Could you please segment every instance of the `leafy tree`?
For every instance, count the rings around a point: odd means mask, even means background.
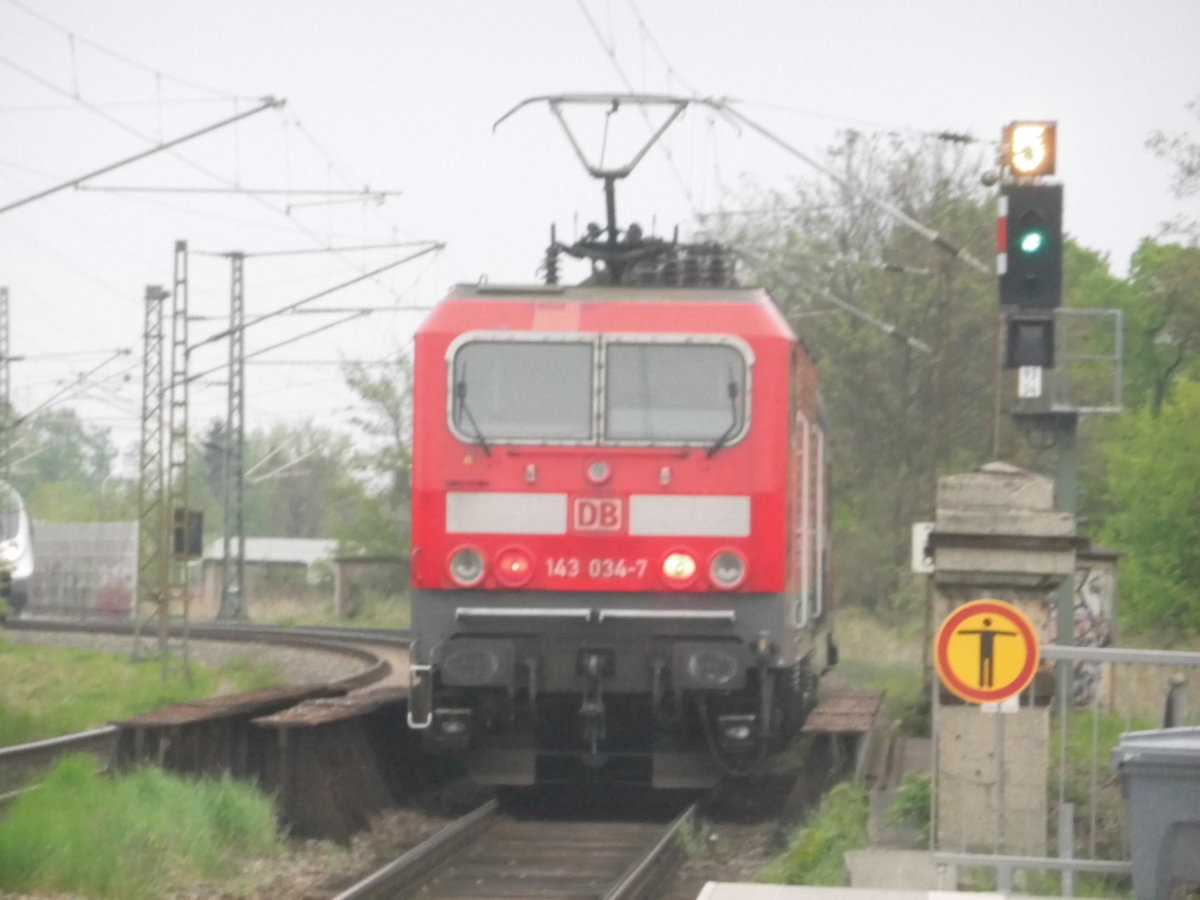
[[[1155,154],[1172,162],[1175,167],[1175,174],[1173,188],[1176,195],[1181,198],[1194,195],[1200,191],[1200,140],[1185,133],[1167,134],[1161,131],[1154,131],[1148,139],[1147,145]],[[1200,96],[1188,103],[1188,107],[1200,120]]]
[[[995,201],[979,183],[984,161],[978,153],[958,146],[849,132],[826,161],[853,189],[821,177],[799,182],[791,192],[770,194],[751,205],[773,209],[770,218],[728,231],[726,238],[740,248],[807,346],[820,359],[821,390],[829,412],[834,464],[834,508],[840,593],[847,600],[882,610],[890,609],[907,562],[909,523],[928,516],[937,474],[983,463],[992,453],[992,419],[997,308],[994,279],[966,267],[961,261],[890,218],[863,196],[882,199],[984,259],[994,253]],[[929,356],[829,302],[831,295],[930,345]]]
[[[247,536],[332,537],[345,527],[346,522],[357,520],[367,499],[363,485],[353,476],[353,446],[349,436],[307,422],[254,430],[247,435],[243,449],[243,519]],[[223,421],[213,420],[194,447],[189,490],[189,506],[205,511],[206,532],[211,538],[221,535],[224,512],[224,474],[226,466],[226,429]]]
[[[411,472],[412,366],[410,358],[400,353],[383,368],[352,364],[345,368],[347,384],[363,402],[363,412],[353,420],[371,444],[369,449],[354,456],[353,465],[368,487],[370,501],[363,507],[361,519],[348,523],[340,536],[343,541],[368,553],[408,557],[411,523]]]
[[[278,536],[314,538],[335,535],[357,518],[366,492],[352,474],[353,445],[349,436],[305,423],[299,426],[279,426],[266,433],[257,433],[251,438],[250,459],[259,459],[258,471],[248,478],[247,495],[262,519],[261,532]]]
[[[220,418],[213,418],[198,439],[198,444],[195,448],[202,468],[203,480],[212,496],[218,498],[222,497],[226,466],[226,455],[228,439],[228,429],[226,421]]]
[[[1160,410],[1176,380],[1184,374],[1197,374],[1200,358],[1200,248],[1144,240],[1134,255],[1131,264],[1130,282],[1133,292],[1132,302],[1126,306],[1128,385],[1133,403],[1139,405],[1146,403],[1155,415]]]
[[[101,514],[101,501],[117,499],[107,485],[117,453],[107,430],[85,425],[73,409],[59,408],[38,413],[23,421],[18,419],[10,451],[11,481],[24,498],[31,515],[37,518],[61,521],[95,519]],[[121,497],[120,505],[123,509],[126,501]]]
[[[1113,510],[1102,531],[1102,539],[1126,553],[1121,562],[1121,609],[1124,622],[1136,630],[1152,630],[1164,636],[1173,633],[1195,633],[1200,627],[1200,547],[1195,539],[1200,516],[1200,416],[1200,381],[1179,381],[1170,402],[1163,405],[1156,416],[1150,408],[1125,415],[1119,438],[1107,447],[1106,493]]]

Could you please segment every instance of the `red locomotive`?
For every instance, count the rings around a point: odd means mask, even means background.
[[[816,680],[836,655],[829,637],[827,464],[815,365],[765,291],[734,286],[732,260],[720,247],[643,239],[635,225],[622,235],[610,226],[569,247],[552,243],[548,265],[552,281],[560,252],[593,260],[594,274],[583,287],[459,285],[429,316],[415,335],[411,682],[409,720],[431,747],[458,753],[479,782],[512,785],[596,776],[672,788],[710,785],[724,772],[747,772],[797,729],[815,702]]]

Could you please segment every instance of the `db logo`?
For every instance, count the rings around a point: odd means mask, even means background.
[[[574,503],[573,528],[577,531],[619,531],[622,526],[622,505],[620,499],[608,498],[601,499],[589,498],[575,498]]]

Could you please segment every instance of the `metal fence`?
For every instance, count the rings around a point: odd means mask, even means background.
[[[137,576],[137,522],[65,523],[35,522],[33,528],[35,566],[30,585],[29,611],[36,613],[99,613],[126,618],[131,614]]]
[[[1132,866],[1124,803],[1111,756],[1122,732],[1200,724],[1200,653],[1110,648],[1044,646],[1041,657],[1069,669],[1077,690],[1057,692],[1052,671],[1046,671],[1012,702],[975,707],[934,703],[934,775],[931,844],[935,863],[963,870],[991,870],[996,890],[1008,891],[1025,878],[1024,888],[1072,897],[1084,878],[1100,881],[1088,889],[1125,890]],[[1028,873],[1057,873],[1058,886],[1044,882],[1048,876]],[[970,720],[975,716],[989,717],[988,726]]]

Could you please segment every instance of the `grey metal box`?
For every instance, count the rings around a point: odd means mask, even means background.
[[[1113,752],[1113,763],[1121,778],[1131,839],[1134,891],[1138,900],[1169,900],[1173,883],[1200,883],[1200,728],[1173,728],[1123,734]]]

